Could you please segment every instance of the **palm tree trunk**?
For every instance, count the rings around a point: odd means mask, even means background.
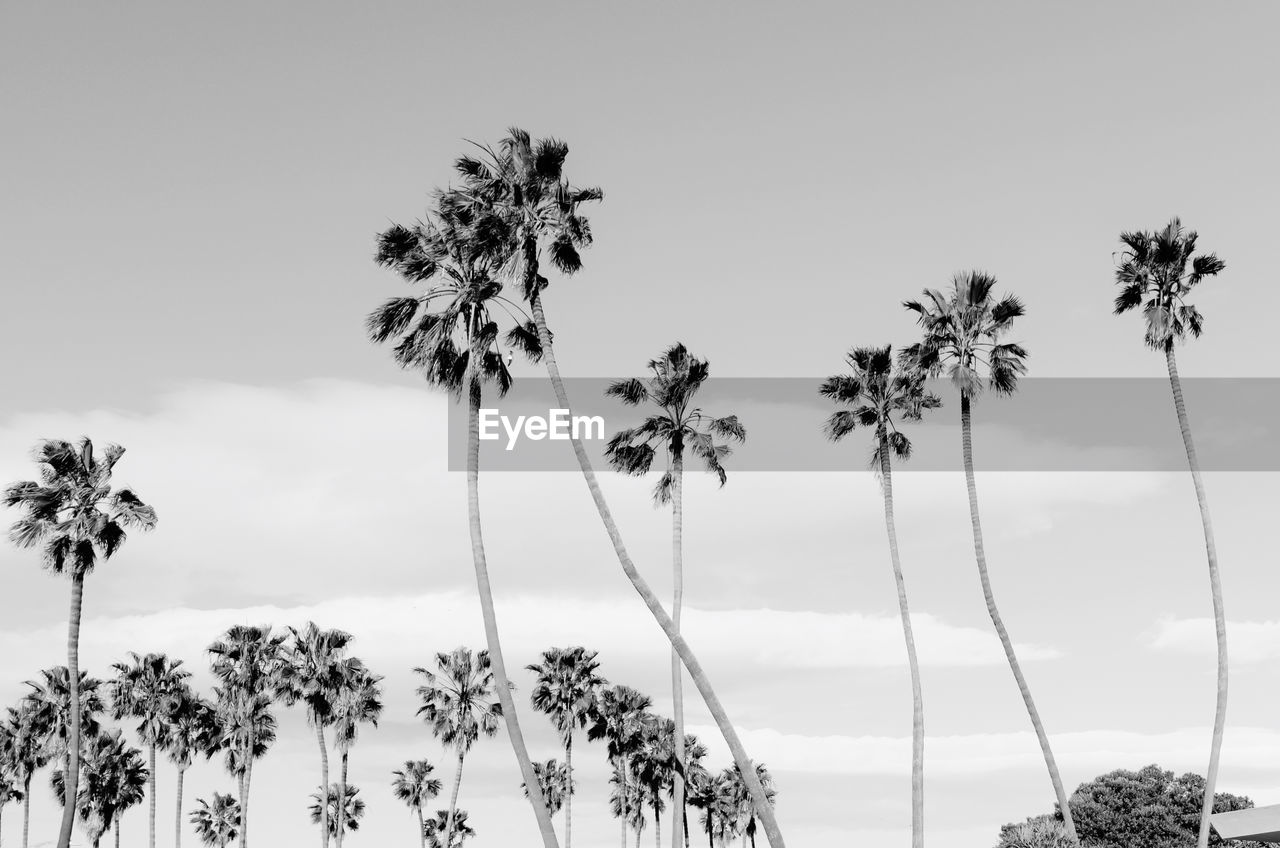
[[[1000,616],[992,590],[987,569],[979,511],[973,463],[971,415],[971,401],[968,393],[961,391],[962,448],[976,560],[987,609],[1004,650],[1038,739],[1069,837],[1074,844],[1079,845],[1069,803],[1049,741],[1030,691],[1017,659],[1012,642]]]
[[[688,825],[687,810],[687,804],[682,810],[682,828],[684,836],[684,844],[685,848],[689,848],[691,839]]]
[[[749,758],[706,674],[690,647],[678,631],[654,592],[637,570],[628,554],[597,480],[581,440],[571,432],[571,444],[586,483],[622,569],[664,632],[686,668],[714,719],[744,776],[744,780],[763,823],[771,848],[786,848],[775,816]],[[559,407],[568,410],[570,406],[554,354],[551,337],[540,296],[536,286],[529,302],[537,329],[542,353]]]
[[[678,653],[673,648],[671,655],[671,669],[674,723],[674,753],[678,766],[673,776],[672,796],[673,804],[672,848],[679,848],[685,841],[683,813],[685,804],[685,789],[683,777],[685,762],[684,715],[682,683],[683,670]],[[683,584],[682,538],[683,532],[683,445],[678,442],[673,446],[672,467],[672,544],[673,566],[673,597],[672,618],[675,631],[680,632],[684,589]]]
[[[479,502],[479,447],[478,424],[481,401],[481,384],[474,369],[477,356],[475,351],[469,356],[465,378],[469,396],[468,465],[467,474],[469,519],[473,559],[489,654],[497,691],[510,741],[521,771],[545,848],[559,848],[549,813],[524,741],[502,654],[484,548]],[[453,808],[451,804],[450,823],[453,817]],[[451,830],[445,837],[450,838]]]
[[[29,848],[29,832],[31,796],[30,789],[31,776],[29,772],[25,775],[24,784],[23,817],[23,825],[22,848]]]
[[[661,836],[660,813],[659,806],[660,797],[657,790],[654,791],[654,802],[653,806],[655,818],[655,844],[656,848],[661,848]]]
[[[119,819],[115,822],[114,831],[114,844],[115,848],[120,848],[120,823]]]
[[[149,848],[155,848],[156,812],[156,790],[157,786],[156,767],[156,745],[152,742],[149,746],[149,767],[150,771],[148,779],[149,787]]]
[[[184,786],[185,767],[179,766],[177,772],[175,828],[175,848],[180,848],[182,835],[182,809]]]
[[[465,754],[459,749],[454,783],[452,788],[443,843],[446,847],[450,845],[455,818],[456,809],[462,775]]]
[[[320,819],[322,848],[328,848],[330,831],[328,818],[329,810],[328,795],[330,790],[328,758],[326,741],[324,735],[322,717],[313,714],[321,760],[321,815]]]
[[[349,752],[344,750],[341,755],[341,764],[339,788],[339,802],[337,811],[336,842],[337,848],[342,848],[345,836],[346,793],[347,789],[348,763]]]
[[[418,828],[420,839],[420,848],[426,848],[427,844],[425,832],[425,823],[421,806],[415,806],[418,823]]]
[[[77,572],[72,577],[71,600],[68,631],[68,658],[70,730],[65,784],[67,789],[57,844],[57,848],[69,848],[75,816],[75,797],[78,785],[80,761],[81,713],[80,707],[78,655],[80,622],[82,607],[84,574]]]
[[[618,777],[621,818],[621,848],[626,848],[626,839],[628,827],[628,805],[627,788],[625,769],[625,757],[618,757],[615,766]]]
[[[565,838],[564,842],[565,848],[571,848],[572,799],[572,793],[569,789],[573,786],[572,777],[572,724],[569,733],[566,737],[565,746],[566,782],[564,793],[565,823]]]
[[[240,813],[240,848],[248,848],[247,835],[249,814],[248,816],[249,795],[251,786],[251,775],[254,756],[253,752],[256,745],[255,734],[250,732],[248,736],[247,754],[245,758],[244,774],[241,786]]]
[[[1215,624],[1217,655],[1217,686],[1214,723],[1197,848],[1207,848],[1210,832],[1210,815],[1213,811],[1214,797],[1225,724],[1228,690],[1228,664],[1225,611],[1214,537],[1208,503],[1180,384],[1172,341],[1165,345],[1166,361],[1176,412],[1201,516],[1209,573]]]
[[[891,463],[886,430],[881,426],[878,436],[886,528],[908,658],[912,689],[913,711],[912,746],[912,848],[924,848],[923,806],[923,759],[924,737],[922,697],[920,674],[903,573],[901,568],[894,512]]]

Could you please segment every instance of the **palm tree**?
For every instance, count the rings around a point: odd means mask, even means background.
[[[1215,622],[1217,650],[1217,688],[1214,725],[1197,848],[1206,848],[1210,834],[1210,823],[1226,714],[1228,687],[1226,621],[1215,542],[1207,498],[1185,406],[1175,358],[1175,343],[1201,336],[1204,321],[1196,307],[1186,302],[1191,290],[1207,277],[1215,276],[1225,269],[1225,262],[1212,253],[1196,254],[1197,232],[1185,230],[1176,216],[1162,230],[1150,232],[1141,231],[1122,233],[1121,240],[1125,246],[1115,279],[1122,291],[1115,301],[1115,314],[1121,314],[1141,306],[1145,320],[1145,342],[1150,348],[1164,352],[1176,413],[1202,521]]]
[[[549,814],[553,816],[562,809],[566,800],[575,790],[566,764],[559,763],[554,757],[544,762],[534,762],[534,769],[537,775],[543,796],[548,806]],[[528,792],[527,785],[522,784],[522,788],[527,798]]]
[[[704,744],[693,734],[685,734],[683,747],[685,758],[683,766],[683,780],[688,786],[702,785],[709,781],[711,776],[704,763],[708,751]],[[683,837],[686,848],[691,844],[691,837],[687,820],[687,804],[680,812],[683,822]]]
[[[41,724],[42,718],[38,707],[24,700],[15,708],[9,707],[5,729],[7,763],[22,789],[23,803],[23,848],[28,848],[31,798],[30,784],[35,772],[47,764],[48,756],[46,741],[49,734]]]
[[[428,802],[438,796],[442,788],[441,781],[433,777],[434,767],[429,761],[424,759],[415,761],[405,761],[403,770],[393,771],[392,788],[396,798],[407,804],[417,816],[419,834],[422,848],[426,848],[426,837],[423,810]]]
[[[709,375],[709,363],[690,355],[684,345],[677,342],[659,358],[649,362],[650,377],[614,382],[605,392],[631,406],[649,403],[658,409],[638,426],[617,432],[606,448],[606,457],[617,471],[638,475],[649,473],[658,448],[666,454],[666,470],[657,483],[654,494],[656,504],[672,504],[673,595],[672,620],[677,634],[680,630],[683,601],[683,477],[685,448],[724,484],[727,475],[720,461],[732,451],[729,445],[717,442],[717,438],[743,442],[746,434],[736,415],[718,418],[706,415],[694,404],[697,393]],[[684,724],[682,668],[679,656],[673,648],[671,658],[671,672],[677,761],[684,764]],[[673,847],[683,843],[684,784],[678,771],[674,783],[673,807],[681,813],[674,817]]]
[[[73,797],[68,798],[67,772],[60,768],[51,774],[51,786],[62,804],[77,809],[94,848],[98,848],[101,838],[128,808],[142,802],[149,775],[138,750],[127,746],[119,729],[99,732],[89,738],[85,747],[83,768]],[[119,844],[118,826],[115,840]]]
[[[73,751],[72,740],[72,692],[75,692],[83,737],[93,737],[99,733],[99,718],[105,709],[99,693],[101,682],[82,671],[77,674],[77,684],[73,689],[68,671],[64,665],[40,671],[42,682],[25,681],[30,691],[23,697],[23,706],[29,712],[33,727],[41,734],[41,743],[50,759],[62,759],[64,771],[70,772]]]
[[[581,268],[580,250],[592,242],[589,222],[578,211],[580,204],[603,199],[600,188],[573,188],[563,176],[563,166],[569,146],[555,139],[532,140],[527,132],[513,127],[498,149],[483,147],[483,158],[461,156],[454,166],[463,179],[468,198],[478,207],[496,210],[507,220],[514,237],[509,273],[519,281],[532,316],[540,358],[545,363],[559,409],[572,409],[556,361],[541,294],[550,282],[539,273],[543,248],[556,269],[570,275]],[[734,727],[695,654],[629,556],[580,438],[570,433],[570,441],[585,482],[624,573],[680,657],[736,760],[744,764],[750,761]],[[772,848],[785,848],[784,839],[763,791],[749,772],[747,779]]]
[[[475,835],[475,830],[467,824],[468,811],[459,809],[450,814],[443,810],[438,810],[436,815],[425,822],[424,835],[428,848],[461,848],[465,841]],[[445,834],[450,834],[446,840]]]
[[[11,802],[22,802],[25,796],[21,788],[21,767],[17,764],[13,753],[14,741],[8,725],[0,725],[0,827],[2,827],[2,816],[4,807]]]
[[[433,733],[445,748],[455,750],[457,763],[444,831],[451,834],[466,754],[481,735],[494,737],[505,709],[501,703],[494,701],[496,687],[502,689],[491,666],[488,652],[483,650],[474,654],[466,647],[457,647],[451,653],[436,653],[437,673],[418,666],[414,671],[424,676],[426,683],[416,689],[422,705],[417,712],[432,729]],[[531,797],[540,796],[540,789],[531,786]],[[539,813],[549,819],[543,808]]]
[[[1014,320],[1026,313],[1020,300],[1010,294],[997,301],[991,294],[997,279],[983,272],[973,271],[954,275],[950,293],[926,288],[923,301],[906,301],[903,306],[916,313],[924,332],[922,341],[903,351],[903,360],[910,368],[919,367],[931,375],[945,375],[960,393],[961,405],[962,448],[976,560],[988,612],[998,635],[1037,736],[1067,828],[1075,840],[1075,831],[1067,797],[1046,733],[997,606],[988,575],[973,466],[971,403],[988,387],[1000,395],[1011,395],[1016,389],[1019,376],[1025,373],[1027,352],[1020,344],[1000,341],[1009,333]]]
[[[19,507],[25,514],[10,527],[10,539],[20,548],[40,547],[44,567],[57,575],[68,574],[72,580],[68,635],[68,659],[71,710],[68,772],[73,786],[78,778],[81,728],[77,687],[79,682],[79,633],[84,581],[100,560],[109,560],[126,540],[128,529],[151,530],[157,525],[156,512],[128,488],[110,489],[113,470],[125,449],[109,444],[98,457],[90,439],[84,436],[76,446],[61,440],[44,440],[34,449],[33,458],[40,468],[40,480],[15,483],[6,489],[0,499],[6,507]],[[65,806],[56,848],[69,847],[75,814],[74,805]]]
[[[345,655],[353,636],[341,630],[322,630],[312,621],[302,631],[288,627],[290,636],[281,668],[280,691],[284,701],[289,707],[301,701],[305,705],[308,721],[314,727],[320,752],[321,772],[321,786],[329,786],[328,748],[324,728],[332,723],[335,704],[345,680],[351,672],[352,661]],[[317,805],[321,826],[322,847],[327,848],[330,837],[335,831],[327,819],[328,805]]]
[[[148,749],[149,796],[150,800],[148,833],[150,848],[155,848],[156,780],[156,750],[166,744],[165,735],[168,728],[166,718],[190,675],[182,666],[182,660],[171,660],[163,654],[149,653],[145,657],[130,652],[131,663],[114,663],[116,677],[107,684],[113,719],[138,718],[137,734]]]
[[[707,835],[709,848],[713,848],[717,845],[727,845],[741,830],[739,819],[741,811],[734,785],[727,771],[714,775],[706,773],[699,779],[690,779],[691,790],[690,803],[703,811],[701,820]]]
[[[212,805],[202,799],[197,799],[199,807],[191,812],[190,821],[195,827],[198,836],[205,845],[225,848],[238,834],[241,822],[240,807],[235,797],[230,794],[222,794],[214,792]]]
[[[538,676],[530,697],[533,708],[547,715],[560,735],[564,748],[567,785],[572,788],[573,780],[572,756],[574,729],[586,726],[594,717],[599,689],[606,683],[598,673],[597,653],[575,645],[566,649],[552,648],[543,652],[541,663],[526,666]],[[571,848],[572,794],[571,788],[564,798],[565,822],[565,848]]]
[[[725,776],[732,795],[736,800],[739,811],[739,821],[746,821],[742,830],[745,844],[749,838],[751,846],[755,848],[756,819],[754,807],[744,782],[742,772],[736,764],[725,769]],[[758,779],[765,788],[771,805],[777,794],[772,777],[764,764],[754,764],[753,769]]]
[[[184,685],[165,716],[164,747],[177,770],[175,829],[175,848],[180,848],[182,835],[183,790],[185,773],[197,756],[202,754],[207,758],[211,758],[221,744],[220,733],[215,706]]]
[[[351,784],[342,789],[336,784],[332,784],[326,794],[325,802],[321,804],[321,792],[317,791],[311,795],[312,802],[309,808],[310,819],[313,824],[323,823],[328,827],[335,838],[339,838],[338,827],[344,827],[351,832],[359,829],[359,821],[365,814],[365,802],[358,797],[359,788]],[[343,798],[343,803],[339,805],[339,798]]]
[[[642,786],[636,781],[627,779],[625,773],[616,772],[609,778],[610,790],[610,809],[613,816],[620,819],[622,826],[622,848],[626,848],[626,839],[628,828],[636,832],[636,846],[639,848],[641,834],[646,825],[644,810],[647,796]]]
[[[631,776],[642,791],[642,795],[652,806],[655,828],[655,845],[661,848],[661,812],[664,806],[663,795],[672,789],[675,774],[680,766],[675,757],[674,723],[672,719],[649,716],[643,731],[644,742],[639,752],[630,759]]]
[[[621,684],[603,688],[599,694],[594,722],[588,731],[588,740],[606,739],[608,757],[613,767],[617,787],[615,816],[621,820],[622,848],[626,848],[626,836],[631,817],[636,811],[629,809],[631,794],[628,790],[629,758],[642,748],[644,740],[644,731],[652,703],[648,696],[630,687]]]
[[[271,625],[258,626],[234,625],[217,641],[208,648],[212,671],[222,685],[215,688],[217,714],[224,746],[227,751],[227,766],[238,780],[240,825],[238,829],[240,848],[247,848],[249,806],[248,802],[254,760],[264,755],[275,738],[276,721],[270,709],[280,689],[285,663],[285,634],[274,634]]]
[[[500,347],[498,317],[520,310],[518,305],[503,296],[497,273],[511,256],[511,239],[505,220],[491,213],[474,211],[454,193],[436,193],[436,208],[412,230],[396,224],[380,235],[377,263],[395,269],[409,284],[428,283],[424,295],[391,299],[369,316],[366,325],[370,338],[378,344],[399,337],[394,354],[400,366],[422,371],[428,382],[460,398],[465,390],[469,405],[467,466],[468,510],[473,562],[488,648],[509,738],[524,780],[533,787],[531,802],[545,848],[558,848],[554,830],[538,792],[530,758],[521,732],[502,653],[484,545],[479,500],[479,422],[483,382],[495,383],[500,396],[510,387],[509,359]],[[518,320],[505,336],[508,345],[535,359],[539,353],[535,335],[528,320]]]
[[[837,442],[859,426],[873,428],[875,446],[871,464],[880,474],[884,502],[885,522],[910,672],[913,706],[912,760],[912,848],[923,848],[924,838],[923,811],[923,749],[924,743],[923,710],[919,668],[899,552],[894,515],[891,458],[908,459],[911,453],[911,441],[898,429],[896,419],[919,421],[924,410],[940,407],[940,400],[925,390],[925,374],[905,363],[895,367],[891,345],[880,348],[854,348],[847,357],[851,373],[831,377],[819,388],[822,395],[845,407],[832,414],[825,427],[827,436]]]
[[[371,673],[362,665],[351,667],[339,691],[333,714],[336,744],[341,756],[341,765],[339,787],[339,797],[347,797],[348,764],[350,750],[358,739],[360,726],[367,723],[376,726],[383,709],[381,683],[382,677]],[[345,823],[346,805],[337,808],[339,818],[335,829],[338,848],[342,847],[347,827]]]

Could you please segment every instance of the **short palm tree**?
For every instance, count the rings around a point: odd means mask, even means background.
[[[185,774],[199,755],[210,759],[222,744],[215,706],[185,685],[165,715],[166,730],[164,734],[164,747],[177,771],[175,827],[175,848],[181,847],[184,784]]]
[[[126,744],[119,729],[98,732],[87,740],[79,782],[73,797],[67,798],[69,782],[64,769],[56,769],[51,776],[51,786],[62,804],[77,810],[93,847],[98,848],[102,836],[115,824],[117,847],[119,843],[118,820],[125,810],[139,803],[145,796],[148,774],[139,751]]]
[[[997,605],[988,573],[973,463],[971,406],[988,387],[999,395],[1010,395],[1016,390],[1019,377],[1025,373],[1027,352],[1020,344],[1002,341],[1008,335],[1015,319],[1025,314],[1023,303],[1012,294],[998,300],[992,295],[997,280],[989,274],[974,271],[955,275],[950,293],[926,288],[923,301],[906,301],[903,306],[916,313],[923,332],[923,340],[903,352],[903,360],[911,367],[920,367],[932,376],[945,375],[960,393],[962,450],[976,561],[987,609],[1005,653],[1041,747],[1051,782],[1069,832],[1076,837],[1067,795],[1047,735]]]
[[[58,666],[51,669],[41,670],[41,681],[27,681],[28,692],[23,696],[23,706],[29,713],[33,726],[42,734],[42,742],[49,759],[61,759],[63,772],[69,772],[72,758],[72,687],[66,666]],[[100,694],[101,682],[82,671],[76,675],[78,682],[74,688],[82,734],[86,738],[98,735],[104,707]]]
[[[644,745],[644,734],[652,703],[650,697],[630,687],[621,684],[602,688],[598,697],[594,720],[588,731],[588,740],[605,739],[608,758],[613,768],[614,782],[618,788],[616,795],[617,803],[614,815],[620,819],[622,848],[626,848],[626,837],[631,818],[636,811],[629,808],[632,793],[628,791],[629,760]]]
[[[365,328],[375,344],[399,339],[393,353],[400,366],[422,372],[430,384],[468,401],[467,462],[468,512],[473,562],[488,648],[509,738],[524,780],[534,788],[531,802],[545,848],[559,848],[543,799],[537,798],[536,778],[519,724],[502,653],[483,538],[479,498],[479,417],[485,383],[493,383],[501,396],[511,385],[510,354],[502,349],[499,321],[521,310],[518,304],[503,296],[499,271],[510,260],[512,238],[504,218],[472,207],[455,193],[439,192],[434,209],[414,229],[394,225],[379,236],[378,263],[394,270],[410,285],[427,284],[422,295],[390,299],[368,317]],[[536,336],[528,320],[516,318],[505,336],[506,345],[534,359],[539,355]]]
[[[675,774],[680,766],[675,756],[673,719],[650,716],[646,720],[643,735],[644,741],[640,750],[630,760],[631,777],[640,788],[643,798],[650,804],[654,815],[655,835],[655,844],[661,848],[661,813],[665,805],[664,796],[672,790]]]
[[[343,681],[333,711],[335,743],[341,757],[339,788],[339,797],[347,797],[349,755],[359,736],[360,726],[367,724],[376,727],[383,710],[381,677],[370,672],[360,663],[351,667]],[[338,848],[342,847],[347,829],[344,819],[347,810],[345,805],[337,808],[339,818],[336,824],[335,831]]]
[[[690,804],[703,811],[701,820],[707,836],[709,848],[726,845],[741,832],[740,816],[741,812],[733,781],[725,772],[713,775],[709,774],[700,780],[691,780]]]
[[[536,682],[530,694],[532,707],[548,716],[559,735],[565,752],[565,766],[568,787],[573,785],[572,753],[575,728],[584,728],[594,720],[599,690],[606,683],[598,673],[597,653],[576,645],[569,648],[552,648],[543,652],[541,662],[526,667],[536,674]],[[571,848],[572,806],[572,790],[564,797],[565,825],[565,848]]]
[[[558,762],[554,757],[544,762],[535,762],[534,766],[545,802],[548,806],[549,814],[553,816],[563,808],[566,800],[573,792],[573,786],[567,765]],[[528,787],[522,783],[522,791],[528,796]]]
[[[359,830],[359,824],[365,813],[365,802],[359,796],[359,788],[353,785],[349,785],[343,788],[333,783],[326,794],[325,803],[321,804],[321,793],[317,791],[311,795],[312,802],[308,808],[311,822],[327,826],[334,837],[338,839],[338,828],[342,827],[349,831]],[[339,805],[339,798],[343,799],[343,803]]]
[[[238,831],[240,848],[248,847],[249,796],[254,761],[264,755],[275,738],[276,721],[271,709],[281,688],[286,662],[286,634],[274,633],[271,626],[234,625],[217,641],[208,648],[213,673],[220,683],[215,689],[217,715],[229,770],[237,777],[239,793],[238,805],[240,820]]]
[[[217,848],[226,848],[238,835],[241,822],[239,803],[233,795],[214,792],[211,804],[203,799],[197,799],[198,807],[190,813],[190,821],[195,827],[197,835],[205,845]]]
[[[646,826],[645,807],[647,796],[643,788],[637,781],[630,779],[623,773],[616,772],[609,777],[610,793],[609,801],[611,814],[620,820],[622,829],[622,848],[626,848],[626,838],[629,830],[634,831],[636,835],[636,846],[639,848],[641,834]]]
[[[468,814],[466,810],[457,809],[451,815],[440,809],[434,817],[427,819],[424,828],[424,836],[428,848],[461,848],[466,840],[474,836],[476,832],[467,822]]]
[[[110,444],[98,455],[90,439],[84,437],[76,445],[60,440],[41,441],[32,456],[40,468],[40,480],[14,483],[0,497],[5,506],[19,508],[24,514],[10,527],[10,539],[20,548],[40,548],[44,567],[57,575],[68,574],[71,579],[71,599],[68,632],[68,663],[71,689],[70,742],[67,770],[73,785],[78,778],[81,725],[76,688],[79,680],[79,635],[84,581],[99,562],[109,560],[125,542],[128,530],[152,530],[157,524],[156,512],[129,488],[111,489],[112,471],[124,452],[124,448]],[[67,805],[62,816],[57,848],[69,847],[75,814],[73,805]]]
[[[654,490],[655,503],[672,505],[673,596],[671,615],[675,632],[680,632],[683,603],[683,476],[686,449],[724,484],[727,475],[720,461],[732,451],[726,441],[744,442],[745,432],[736,415],[717,417],[706,415],[695,405],[697,393],[709,375],[709,363],[691,355],[683,344],[677,343],[648,363],[649,377],[612,382],[605,393],[631,406],[650,405],[657,410],[636,427],[617,432],[606,447],[606,458],[615,469],[627,474],[644,475],[650,471],[657,453],[665,454],[666,468]],[[684,735],[683,679],[681,659],[673,648],[671,658],[671,673],[677,761],[684,763],[683,739]],[[679,772],[675,775],[673,807],[682,813],[674,816],[673,847],[683,843],[684,782]]]
[[[13,748],[14,742],[8,725],[0,724],[0,827],[2,827],[2,816],[4,807],[11,803],[24,801],[25,796],[22,788],[21,767],[17,763],[13,755]]]
[[[329,786],[328,746],[324,729],[333,723],[335,705],[345,681],[352,672],[352,661],[346,654],[353,637],[342,630],[322,630],[312,621],[301,630],[290,627],[281,670],[279,690],[285,703],[290,706],[300,702],[305,705],[308,722],[314,727],[320,752],[321,786]],[[331,835],[340,832],[327,821],[328,805],[316,805],[320,819],[322,847],[327,848]]]
[[[1186,301],[1192,289],[1208,277],[1215,276],[1225,269],[1225,263],[1213,253],[1196,253],[1198,233],[1185,230],[1176,216],[1162,230],[1128,232],[1121,235],[1124,251],[1115,276],[1121,292],[1115,301],[1115,314],[1121,314],[1141,306],[1145,321],[1145,342],[1149,348],[1164,352],[1176,414],[1201,516],[1208,566],[1217,642],[1217,688],[1214,725],[1197,848],[1206,848],[1210,835],[1210,823],[1226,715],[1228,684],[1226,621],[1215,543],[1209,508],[1176,365],[1175,343],[1201,336],[1204,321],[1197,308]]]
[[[600,188],[576,188],[565,177],[563,168],[569,146],[556,139],[533,140],[526,131],[513,127],[497,148],[483,147],[481,157],[461,156],[454,165],[463,182],[463,192],[475,207],[495,211],[508,222],[513,250],[506,270],[520,285],[533,320],[540,357],[546,366],[559,409],[572,409],[555,357],[551,332],[545,316],[542,293],[550,281],[540,273],[543,252],[558,271],[571,275],[581,268],[580,250],[592,244],[590,224],[579,210],[580,205],[604,198]],[[659,599],[630,558],[580,437],[571,433],[570,442],[586,484],[625,575],[679,655],[737,762],[746,764],[750,758],[702,666]],[[749,773],[747,778],[772,848],[785,848],[783,837],[763,790]]]
[[[754,806],[745,785],[742,772],[736,764],[725,769],[725,776],[732,795],[736,800],[739,813],[739,821],[746,822],[742,826],[744,840],[749,840],[752,848],[755,848],[756,819]],[[752,768],[761,784],[765,788],[771,805],[777,794],[773,779],[764,764],[753,764]]]
[[[34,774],[48,763],[48,749],[46,744],[49,734],[42,724],[42,716],[37,706],[24,700],[16,707],[8,708],[5,726],[5,746],[8,765],[21,788],[23,799],[23,848],[29,848],[29,835],[31,794],[30,785]]]
[[[185,681],[192,675],[182,667],[182,660],[171,660],[163,654],[151,653],[143,656],[130,652],[130,662],[112,664],[117,675],[106,684],[113,718],[119,720],[130,718],[138,720],[137,733],[148,751],[149,797],[148,835],[150,848],[155,848],[156,782],[156,750],[165,745],[168,726],[166,719],[185,686]]]
[[[924,841],[923,810],[923,756],[924,736],[922,696],[919,669],[896,533],[892,481],[892,457],[907,460],[911,453],[911,441],[897,426],[899,420],[919,421],[924,410],[940,407],[940,400],[925,390],[925,373],[907,363],[895,365],[891,346],[878,348],[856,348],[848,354],[849,373],[831,377],[820,387],[820,393],[843,407],[829,417],[825,428],[828,438],[838,442],[858,427],[873,428],[875,445],[871,465],[879,472],[884,502],[885,523],[910,671],[913,705],[912,762],[912,848],[922,848]]]
[[[422,848],[426,848],[426,840],[424,810],[428,802],[437,797],[442,789],[442,782],[433,776],[435,767],[428,761],[424,759],[415,761],[405,761],[403,770],[393,771],[392,789],[395,797],[410,807],[416,815]]]
[[[702,785],[710,779],[710,774],[705,764],[705,760],[709,752],[705,745],[693,734],[685,734],[683,749],[684,751],[683,780],[686,786]],[[683,825],[682,830],[684,843],[687,847],[692,840],[688,825],[688,802],[686,798],[685,808],[679,811]]]
[[[451,832],[466,754],[481,735],[491,737],[495,735],[504,712],[502,704],[494,700],[496,683],[488,652],[483,650],[474,654],[468,648],[459,647],[448,653],[436,653],[437,672],[433,672],[421,667],[415,669],[427,682],[416,690],[422,704],[418,712],[444,747],[456,753],[457,761],[444,832]],[[543,808],[539,813],[549,819]]]

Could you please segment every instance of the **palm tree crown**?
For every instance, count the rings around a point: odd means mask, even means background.
[[[443,787],[441,781],[433,776],[435,768],[433,764],[425,760],[405,761],[403,770],[392,771],[393,777],[392,786],[395,797],[414,810],[422,810],[431,799],[437,798]]]
[[[574,791],[573,783],[567,765],[553,758],[543,762],[535,762],[533,766],[549,813],[554,815],[562,809],[567,796]],[[522,783],[522,789],[527,798],[529,794],[528,787]]]
[[[1187,296],[1204,278],[1216,275],[1225,269],[1225,262],[1212,253],[1195,255],[1198,233],[1184,230],[1179,218],[1174,217],[1162,230],[1149,232],[1139,231],[1122,233],[1121,240],[1125,246],[1115,277],[1121,291],[1115,300],[1115,314],[1121,314],[1141,306],[1146,323],[1145,342],[1151,348],[1160,350],[1189,335],[1199,338],[1203,327],[1203,319],[1197,308],[1186,301]]]
[[[365,802],[359,796],[359,788],[353,785],[342,787],[333,783],[326,794],[325,804],[322,808],[320,791],[311,794],[311,803],[308,809],[312,824],[319,824],[324,820],[331,836],[338,836],[340,823],[345,831],[355,831],[359,829],[359,823],[365,812]],[[339,795],[343,796],[343,806],[339,808]]]
[[[205,845],[223,848],[237,837],[241,823],[240,806],[233,795],[214,792],[212,804],[202,799],[197,799],[198,807],[190,813],[190,821],[195,827],[198,836]]]
[[[41,671],[42,682],[26,681],[30,691],[24,695],[23,702],[35,727],[40,728],[44,736],[45,751],[53,758],[67,755],[71,724],[71,699],[68,670],[64,665]],[[99,729],[99,716],[105,711],[100,693],[102,683],[81,670],[78,675],[78,695],[82,733],[87,738],[96,735]]]
[[[543,652],[541,663],[528,665],[527,670],[537,673],[537,680],[530,694],[530,700],[535,709],[547,714],[564,741],[569,738],[575,727],[584,727],[594,718],[599,690],[605,681],[598,673],[597,653],[575,645],[569,648],[552,648]]]
[[[894,363],[891,345],[877,348],[865,347],[852,349],[847,358],[851,373],[830,377],[821,386],[820,393],[837,403],[854,408],[839,410],[831,415],[825,427],[826,434],[834,441],[839,441],[858,427],[874,427],[877,437],[870,465],[877,470],[881,467],[882,440],[893,455],[903,460],[910,457],[912,447],[909,438],[896,427],[897,420],[920,421],[924,411],[941,406],[941,401],[925,389],[926,376],[923,371],[907,362]]]
[[[500,704],[495,700],[494,679],[487,650],[482,650],[474,654],[463,646],[450,652],[436,654],[437,673],[419,667],[414,670],[425,677],[427,682],[416,690],[422,704],[417,712],[432,729],[434,734],[444,746],[465,753],[481,735],[492,736],[496,734],[502,712]]]

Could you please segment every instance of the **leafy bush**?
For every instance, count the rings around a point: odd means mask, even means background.
[[[1050,816],[1041,816],[1029,819],[1025,823],[1005,825],[1001,830],[1000,842],[995,848],[1076,848],[1070,839],[1063,823]]]

